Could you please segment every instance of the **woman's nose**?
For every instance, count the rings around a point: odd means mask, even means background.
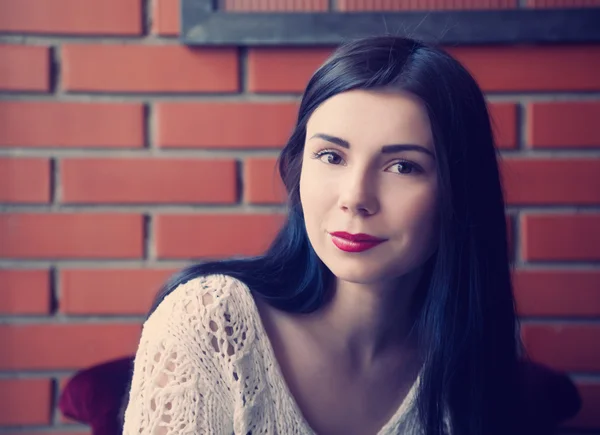
[[[377,196],[375,183],[367,172],[362,170],[356,170],[354,171],[349,171],[348,176],[342,178],[339,192],[338,205],[344,212],[348,212],[356,215],[369,216],[375,214],[379,211],[379,202]]]

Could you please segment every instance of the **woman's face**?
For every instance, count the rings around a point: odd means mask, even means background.
[[[418,98],[407,92],[390,92],[355,90],[333,96],[316,109],[308,121],[300,183],[300,196],[309,239],[318,256],[339,279],[354,283],[369,284],[381,283],[398,278],[420,267],[434,252],[437,244],[437,195],[438,187],[434,147],[430,123],[425,108]]]

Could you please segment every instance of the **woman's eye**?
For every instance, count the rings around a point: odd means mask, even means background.
[[[324,152],[322,153],[318,153],[316,157],[321,161],[325,163],[336,165],[338,165],[342,162],[342,158],[339,155],[332,152]]]
[[[409,162],[398,162],[396,163],[390,167],[391,171],[392,172],[402,174],[409,174],[418,169],[415,165]]]

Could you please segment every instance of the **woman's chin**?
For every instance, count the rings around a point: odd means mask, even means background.
[[[351,260],[345,259],[340,261],[339,259],[329,259],[332,261],[323,261],[336,278],[343,281],[356,284],[369,285],[378,285],[399,279],[404,276],[408,276],[412,272],[420,272],[422,263],[416,264],[412,261],[407,261],[407,258],[384,262],[381,258],[376,261],[369,261],[365,259],[358,261],[358,259]]]
[[[329,268],[336,278],[343,281],[356,284],[371,285],[379,283],[387,280],[392,277],[387,276],[377,267],[355,266],[350,267],[346,265],[338,265]]]

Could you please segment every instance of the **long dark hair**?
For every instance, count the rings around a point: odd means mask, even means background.
[[[255,258],[233,259],[190,266],[174,277],[161,289],[150,312],[177,286],[198,276],[215,273],[229,275],[246,283],[253,293],[279,309],[294,313],[315,311],[325,304],[332,275],[314,252],[307,237],[299,194],[299,183],[307,121],[315,109],[327,99],[339,93],[355,89],[397,88],[410,92],[420,98],[427,110],[431,123],[438,165],[440,225],[438,250],[432,257],[416,325],[424,362],[417,399],[420,419],[427,435],[446,435],[445,417],[449,417],[453,435],[488,435],[513,433],[515,393],[515,373],[517,358],[516,318],[511,284],[504,202],[492,130],[484,96],[469,72],[443,50],[406,38],[382,36],[362,39],[344,44],[318,69],[310,80],[303,95],[295,128],[279,159],[279,170],[289,196],[289,212],[285,223],[265,254]]]

